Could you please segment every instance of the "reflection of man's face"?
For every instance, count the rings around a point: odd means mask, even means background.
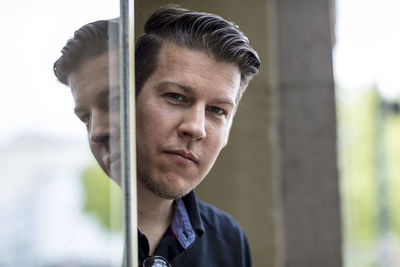
[[[236,109],[235,101],[240,84],[240,70],[233,64],[218,61],[199,51],[193,50],[168,43],[164,43],[159,54],[156,71],[147,80],[136,99],[137,153],[138,182],[145,186],[157,195],[164,198],[173,199],[181,197],[197,186],[210,170],[222,148],[226,145],[232,120]],[[109,65],[107,53],[87,60],[78,70],[70,74],[69,79],[71,89],[75,102],[75,113],[86,125],[89,137],[90,147],[96,159],[105,172],[119,183],[120,154],[118,145],[109,147],[112,140],[119,140],[119,120],[109,116],[109,88],[118,88],[118,75],[109,80],[109,67],[118,70],[118,63]],[[116,90],[110,90],[111,94],[118,95]]]
[[[87,59],[78,69],[69,75],[69,83],[75,103],[75,113],[82,122],[86,125],[91,151],[103,170],[119,184],[120,163],[119,130],[118,102],[119,100],[119,84],[117,52],[115,51],[109,55],[107,52],[101,55]],[[113,70],[116,73],[111,75],[109,70]]]
[[[149,78],[144,85],[137,98],[136,103],[138,170],[138,179],[154,193],[160,197],[173,199],[181,197],[197,186],[206,175],[214,163],[221,149],[226,145],[232,120],[236,107],[235,101],[240,83],[240,76],[239,69],[233,64],[217,61],[202,52],[178,46],[171,43],[164,43],[159,54],[156,71]]]

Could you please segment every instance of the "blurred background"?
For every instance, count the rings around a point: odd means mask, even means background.
[[[246,231],[251,245],[255,266],[308,266],[385,267],[400,266],[400,217],[397,212],[400,204],[400,114],[399,110],[400,82],[398,78],[400,37],[400,2],[395,0],[317,0],[185,1],[174,1],[185,7],[216,13],[237,23],[248,36],[263,61],[262,71],[253,81],[241,102],[228,147],[223,152],[215,167],[198,190],[201,198],[232,214]],[[21,0],[1,4],[0,14],[3,30],[0,54],[2,79],[0,150],[0,266],[121,266],[123,243],[120,189],[105,176],[96,164],[88,147],[85,128],[72,113],[74,105],[69,89],[57,82],[52,70],[53,63],[60,55],[60,50],[76,29],[90,21],[119,17],[119,1],[63,0],[34,2]],[[136,20],[139,35],[145,18],[158,6],[169,1],[137,1]]]
[[[400,114],[399,110],[400,90],[399,70],[400,54],[398,48],[400,44],[400,38],[397,32],[400,25],[398,14],[400,3],[396,1],[384,0],[386,1],[338,1],[336,31],[337,42],[333,52],[336,95],[339,171],[343,222],[344,256],[346,266],[400,266],[400,217],[398,212],[400,203]]]

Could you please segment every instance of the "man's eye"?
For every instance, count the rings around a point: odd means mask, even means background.
[[[180,94],[176,93],[167,93],[166,95],[168,98],[174,100],[172,101],[177,101],[182,102],[186,101],[186,97]]]
[[[219,107],[215,106],[212,106],[208,108],[209,110],[210,111],[218,115],[225,115],[228,113],[225,110]]]

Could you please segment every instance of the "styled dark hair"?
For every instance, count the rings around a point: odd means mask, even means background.
[[[74,32],[74,36],[68,40],[66,44],[61,51],[61,57],[54,63],[53,68],[55,75],[60,82],[68,86],[68,76],[74,71],[78,69],[83,62],[92,57],[98,56],[108,51],[109,48],[118,48],[117,36],[118,32],[118,19],[113,19],[111,20],[101,20],[86,24],[76,31]],[[110,33],[114,33],[115,37],[110,40]]]
[[[257,53],[250,45],[247,37],[240,31],[236,25],[216,15],[207,13],[194,11],[171,5],[167,5],[160,8],[153,13],[146,22],[144,32],[139,38],[136,44],[135,53],[136,94],[138,94],[146,81],[156,70],[159,52],[164,41],[169,41],[185,47],[202,51],[218,60],[236,64],[241,72],[241,87],[236,100],[239,100],[253,75],[257,73],[260,65],[260,61]],[[118,47],[117,38],[112,38],[116,41],[110,42],[109,37],[110,27],[118,33],[118,19],[97,21],[87,24],[74,33],[74,37],[70,39],[62,50],[62,56],[54,63],[54,72],[59,81],[68,86],[68,75],[79,67],[81,63],[91,57],[102,54],[108,50],[110,45]]]

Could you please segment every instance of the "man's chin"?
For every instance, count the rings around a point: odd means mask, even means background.
[[[138,182],[139,182],[143,183],[146,188],[151,192],[158,197],[165,199],[173,200],[181,198],[189,193],[192,189],[193,188],[188,185],[178,185],[177,183],[173,184],[168,183],[164,183],[161,181],[155,181],[149,177],[145,177],[141,175],[138,175]]]
[[[154,194],[159,197],[164,199],[173,200],[179,199],[183,197],[188,194],[191,190],[169,190],[165,188],[159,188],[155,189],[153,188],[149,188],[153,193]]]

